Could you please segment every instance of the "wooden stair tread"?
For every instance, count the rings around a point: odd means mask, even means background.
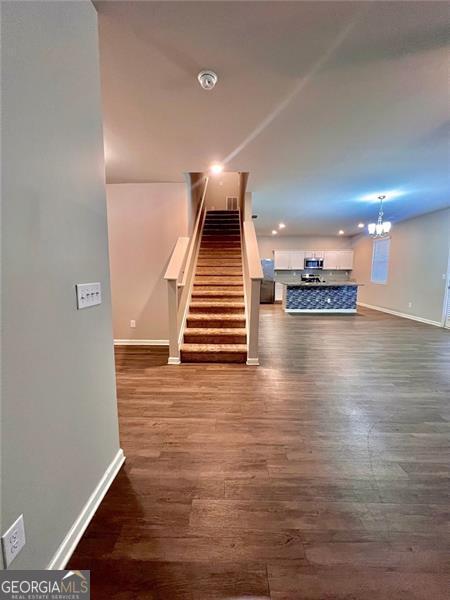
[[[217,308],[224,307],[229,308],[231,307],[236,308],[240,308],[245,309],[245,303],[243,302],[231,301],[233,302],[225,302],[210,300],[206,302],[199,302],[195,301],[190,304],[191,307],[200,307],[204,308],[207,307],[219,307]]]
[[[202,250],[199,254],[198,259],[211,259],[218,260],[222,259],[231,260],[242,260],[242,255],[240,249],[236,249],[228,250],[230,249],[223,250],[209,249],[206,251]]]
[[[205,321],[209,320],[238,321],[245,321],[245,315],[229,313],[196,313],[192,314],[189,314],[188,317],[189,320]]]
[[[242,269],[234,267],[224,267],[198,266],[196,271],[196,275],[205,276],[225,276],[229,275],[236,276],[242,276]]]
[[[187,344],[183,343],[181,346],[181,351],[192,352],[236,352],[240,353],[243,352],[247,352],[247,344]]]
[[[192,293],[192,297],[222,297],[226,296],[233,297],[244,297],[244,291],[226,290],[208,290],[198,291],[194,289]]]
[[[223,334],[236,335],[246,335],[246,328],[186,328],[184,333],[192,335],[219,335]]]
[[[207,292],[212,292],[222,294],[228,296],[232,295],[233,297],[235,294],[232,292],[236,292],[236,295],[241,295],[243,296],[244,294],[243,286],[221,286],[211,285],[195,284],[193,288],[194,292],[198,292],[200,294]]]
[[[200,275],[194,279],[194,284],[203,285],[218,285],[231,286],[236,285],[243,286],[243,281],[242,276],[237,276],[233,279],[229,278],[233,276],[227,276],[222,279],[218,277],[214,277],[212,278]]]

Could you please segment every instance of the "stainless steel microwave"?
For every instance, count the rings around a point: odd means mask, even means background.
[[[304,260],[304,268],[307,269],[323,269],[323,258],[319,258],[307,257]]]

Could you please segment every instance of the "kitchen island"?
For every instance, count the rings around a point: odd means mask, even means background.
[[[341,282],[319,282],[315,283],[298,281],[300,282],[279,282],[284,285],[283,304],[285,312],[292,313],[357,313],[357,294],[359,283],[349,281]]]

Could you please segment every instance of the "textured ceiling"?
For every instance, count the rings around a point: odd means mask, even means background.
[[[183,181],[182,172],[204,170],[214,160],[226,162],[226,169],[250,171],[249,189],[254,192],[254,212],[258,213],[257,229],[266,234],[281,220],[287,223],[285,234],[329,234],[343,228],[347,234],[357,233],[356,223],[376,218],[376,207],[365,196],[394,190],[398,194],[386,203],[386,216],[395,221],[450,205],[449,157],[448,4],[443,2],[122,2],[94,2],[99,12],[102,81],[108,182]],[[196,79],[197,72],[206,67],[215,69],[220,79],[214,91],[203,92]]]

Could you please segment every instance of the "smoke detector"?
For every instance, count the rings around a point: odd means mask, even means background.
[[[197,78],[202,88],[206,90],[212,90],[215,86],[218,80],[218,77],[216,73],[210,70],[203,70],[198,74]]]

